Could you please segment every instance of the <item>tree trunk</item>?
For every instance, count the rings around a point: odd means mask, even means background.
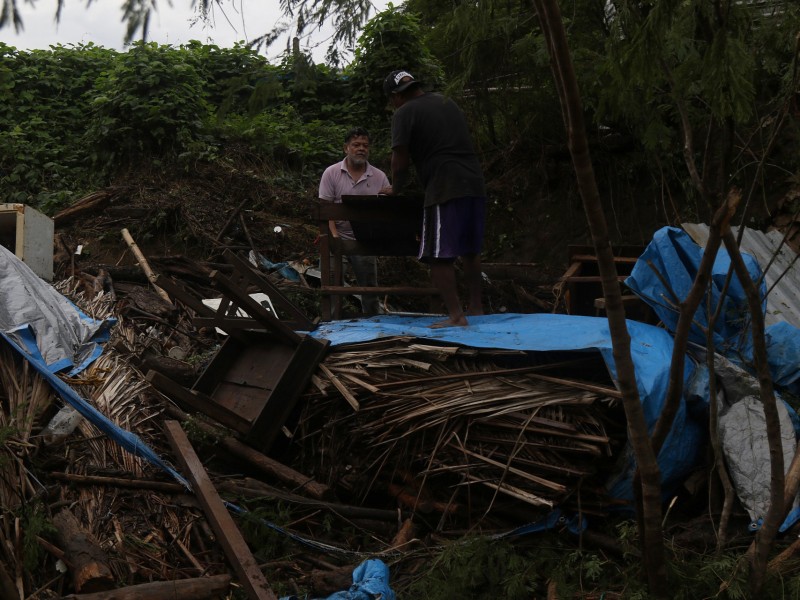
[[[59,542],[65,554],[65,560],[71,567],[75,592],[95,592],[109,590],[114,587],[114,580],[109,566],[107,557],[92,535],[83,528],[75,516],[68,510],[64,509],[54,517],[53,523],[57,530]]]
[[[666,570],[663,558],[663,549],[660,472],[650,441],[643,410],[640,401],[630,349],[630,340],[625,320],[625,314],[606,222],[601,204],[588,148],[579,91],[559,9],[556,0],[534,0],[546,40],[567,129],[569,145],[581,197],[597,255],[612,342],[618,385],[622,393],[629,438],[639,470],[642,508],[639,514],[644,565],[651,594],[655,598],[668,598]]]
[[[725,229],[723,240],[730,256],[732,265],[746,294],[750,310],[753,350],[756,374],[760,389],[760,398],[764,408],[767,438],[769,446],[771,481],[770,486],[770,506],[759,530],[748,551],[748,556],[751,562],[750,588],[752,597],[759,597],[766,575],[768,554],[784,515],[784,466],[780,424],[771,376],[767,359],[764,321],[760,296],[754,282],[751,280],[735,239],[729,227]]]

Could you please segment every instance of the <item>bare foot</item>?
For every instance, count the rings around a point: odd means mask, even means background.
[[[463,314],[455,320],[451,318],[431,324],[428,328],[434,329],[452,327],[463,327],[468,326],[468,322],[465,316]]]

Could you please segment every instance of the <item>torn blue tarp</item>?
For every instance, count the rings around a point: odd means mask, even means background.
[[[380,316],[364,319],[327,322],[322,324],[310,335],[330,341],[331,346],[367,341],[381,337],[404,336],[481,348],[509,349],[533,352],[568,351],[599,351],[614,379],[616,374],[608,322],[605,318],[550,314],[505,314],[469,317],[470,326],[433,329],[427,327],[442,317],[420,317]],[[631,342],[631,355],[636,371],[637,385],[648,428],[652,429],[660,415],[667,389],[673,342],[668,331],[640,322],[627,321]],[[698,463],[705,446],[706,433],[702,411],[692,411],[682,402],[671,431],[658,458],[666,494],[680,483]],[[630,462],[609,485],[611,494],[618,499],[632,500],[631,476],[633,467]],[[687,360],[684,377],[691,378],[695,371],[695,362]]]
[[[34,367],[59,395],[62,399],[74,408],[103,433],[133,455],[144,459],[168,473],[177,481],[191,490],[191,486],[185,479],[164,461],[136,435],[119,427],[78,394],[55,374],[36,356],[29,354],[26,349],[18,345],[15,340],[2,331],[0,333],[13,348]]]
[[[678,319],[678,302],[686,298],[699,268],[704,250],[694,242],[686,232],[676,228],[666,227],[658,230],[624,283],[651,306],[670,332],[674,334]],[[714,327],[714,350],[736,364],[752,371],[753,352],[748,301],[738,277],[734,274],[722,305],[722,309]],[[779,386],[792,386],[800,380],[800,330],[786,322],[779,322],[765,329],[768,360],[773,380]],[[721,298],[730,263],[729,254],[721,248],[714,263],[710,287],[710,304],[704,299],[697,310],[690,332],[690,341],[705,348],[706,342],[705,330],[709,322],[708,310],[716,311]],[[753,281],[758,282],[762,300],[762,311],[766,309],[766,291],[760,267],[753,256],[743,253],[743,258]]]
[[[587,521],[585,517],[579,514],[574,514],[570,517],[563,513],[560,509],[556,508],[541,519],[535,522],[526,524],[509,531],[498,534],[492,535],[490,539],[504,539],[515,538],[546,531],[551,531],[566,530],[578,536],[587,529]]]
[[[388,566],[382,561],[378,559],[368,559],[360,564],[353,572],[352,576],[353,584],[348,590],[337,592],[325,598],[325,600],[395,600],[396,596],[389,584],[390,574]],[[280,600],[299,600],[297,596],[287,596]]]
[[[101,344],[108,340],[110,328],[115,320],[96,320],[87,316],[48,283],[37,276],[26,264],[5,248],[0,245],[0,330],[30,354],[38,357],[51,373],[66,371],[68,375],[73,375],[84,369],[102,353]]]
[[[740,281],[734,273],[724,300],[722,293],[730,266],[730,259],[726,251],[721,249],[714,263],[709,287],[710,299],[702,301],[694,317],[689,339],[701,349],[707,346],[705,331],[710,321],[708,311],[716,311],[721,301],[723,306],[713,330],[716,381],[720,397],[718,401],[718,424],[723,451],[730,474],[740,500],[752,519],[751,529],[757,531],[769,505],[770,483],[770,456],[763,405],[757,380],[753,376],[753,353],[751,320],[748,303]],[[625,284],[650,305],[673,334],[678,320],[678,304],[687,297],[705,252],[684,231],[674,228],[664,228],[655,233],[653,240],[637,262]],[[800,330],[786,322],[777,322],[765,330],[768,363],[774,383],[792,390],[800,377]],[[785,470],[789,468],[796,446],[798,417],[794,410],[776,395]],[[709,403],[708,370],[704,363],[696,371],[697,377],[691,381],[687,397],[695,397],[706,412]],[[766,292],[761,269],[753,256],[743,254],[751,279],[758,283],[762,299],[762,311],[766,310]],[[783,525],[791,524],[800,517],[794,510]],[[705,354],[705,350],[694,349],[694,353]]]
[[[686,298],[696,276],[704,251],[681,228],[665,227],[655,233],[652,240],[636,263],[625,284],[650,305],[670,332],[675,333],[679,315],[679,303]],[[734,274],[722,304],[722,309],[714,327],[714,344],[718,352],[726,356],[733,352],[742,352],[747,346],[749,340],[745,334],[749,320],[749,308],[746,296],[738,277]],[[713,267],[709,289],[711,310],[715,312],[720,301],[730,265],[730,258],[725,248],[720,248]],[[706,345],[706,330],[710,321],[708,313],[709,302],[704,300],[695,312],[689,340],[702,346]],[[751,255],[742,255],[753,282],[759,280],[761,272],[757,262]],[[764,308],[766,288],[762,280],[760,288]]]

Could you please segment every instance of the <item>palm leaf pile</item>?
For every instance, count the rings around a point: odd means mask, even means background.
[[[364,499],[376,491],[386,492],[418,510],[457,513],[467,505],[471,514],[482,514],[496,507],[523,503],[535,509],[547,509],[566,503],[602,513],[608,502],[598,472],[609,465],[624,440],[618,392],[605,381],[598,383],[574,376],[605,372],[596,356],[582,356],[552,364],[521,353],[419,344],[407,337],[339,347],[327,356],[309,391],[296,438],[319,479]]]

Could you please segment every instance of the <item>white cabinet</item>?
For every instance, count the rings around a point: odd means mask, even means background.
[[[12,203],[0,204],[0,243],[28,265],[35,274],[47,281],[53,281],[53,254],[54,224],[51,218],[27,205]]]

